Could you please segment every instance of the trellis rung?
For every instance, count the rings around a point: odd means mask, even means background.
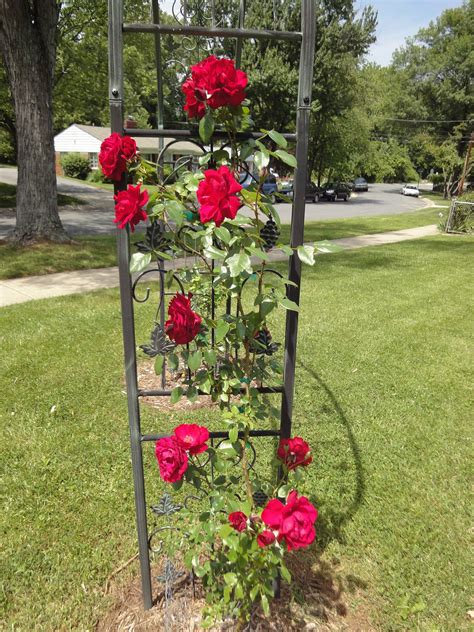
[[[142,33],[160,33],[174,35],[191,35],[209,37],[215,37],[245,39],[260,39],[302,41],[302,33],[298,31],[294,32],[256,29],[226,28],[213,28],[190,25],[174,24],[130,23],[123,25],[123,32]]]
[[[138,396],[141,397],[153,396],[162,397],[171,396],[173,390],[160,389],[156,390],[138,390]],[[281,393],[283,392],[283,386],[268,387],[270,386],[262,386],[257,388],[258,392],[266,394]],[[198,390],[198,395],[203,396],[209,395],[210,394]],[[245,389],[243,386],[240,391],[241,393],[245,393]]]
[[[280,437],[280,430],[271,430],[249,430],[249,437]],[[149,434],[141,435],[141,442],[152,441],[156,441],[160,439],[165,438],[170,436],[169,434],[157,433]],[[214,431],[209,433],[210,439],[226,439],[229,435],[229,431]],[[239,438],[244,438],[244,432],[239,432]]]
[[[199,132],[197,127],[194,129],[155,129],[123,128],[123,135],[137,137],[142,137],[189,138],[199,138]],[[255,139],[259,139],[262,137],[262,133],[254,132],[240,132],[235,135],[238,140]],[[286,132],[281,134],[288,142],[296,142],[297,138],[295,133],[290,133]],[[228,138],[227,132],[223,131],[215,130],[213,136],[220,138]]]

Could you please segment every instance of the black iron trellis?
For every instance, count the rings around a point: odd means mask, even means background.
[[[301,43],[296,128],[296,133],[283,133],[286,140],[296,143],[297,168],[295,172],[291,230],[291,247],[303,244],[309,124],[314,56],[315,24],[315,0],[301,0],[301,30],[297,32],[270,30],[246,29],[244,23],[246,0],[239,0],[238,28],[225,28],[215,23],[214,0],[203,2],[211,8],[210,25],[190,25],[186,0],[182,0],[182,23],[161,24],[158,0],[152,0],[152,22],[148,24],[123,24],[123,0],[109,0],[109,94],[112,131],[124,135],[155,137],[159,140],[160,162],[164,152],[164,138],[199,140],[193,129],[165,129],[163,113],[163,86],[161,50],[161,34],[167,34],[189,38],[236,38],[236,61],[240,63],[242,39],[261,39],[295,41]],[[163,436],[158,433],[142,434],[140,423],[140,398],[146,396],[162,396],[171,394],[165,388],[154,390],[138,390],[134,313],[135,288],[129,272],[130,246],[128,229],[117,231],[119,273],[129,422],[143,600],[145,609],[152,607],[152,586],[150,569],[149,540],[146,509],[142,446],[144,442],[154,441]],[[123,46],[123,33],[154,33],[157,67],[157,90],[158,98],[157,129],[124,129]],[[287,311],[284,351],[284,376],[283,387],[260,386],[261,393],[282,393],[280,430],[254,430],[249,433],[253,437],[290,437],[291,433],[298,323],[298,312]],[[289,279],[295,284],[288,286],[287,297],[298,304],[300,295],[301,263],[296,254],[289,258]],[[165,498],[158,513],[172,513],[178,509]],[[164,288],[160,283],[160,320],[164,317]],[[211,440],[228,438],[227,431],[211,432]],[[164,262],[158,260],[157,269],[161,279],[164,272]],[[241,133],[240,138],[259,138],[261,134]],[[173,569],[165,567],[167,589]],[[125,176],[115,191],[127,188]]]

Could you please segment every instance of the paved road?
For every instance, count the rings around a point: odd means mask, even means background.
[[[397,214],[416,210],[425,206],[425,202],[420,199],[410,198],[400,195],[401,184],[369,184],[369,192],[354,194],[349,201],[306,203],[306,217],[308,221],[379,215]],[[58,192],[81,198],[88,204],[84,205],[60,207],[60,216],[67,231],[71,234],[112,234],[116,231],[113,222],[113,202],[111,192],[99,189],[80,183],[76,183],[64,178],[58,177]],[[0,210],[0,238],[4,237],[15,226],[15,213],[6,213]],[[0,168],[0,182],[15,184],[17,173],[15,168]],[[291,218],[291,204],[278,203],[277,207],[283,223],[289,223]]]

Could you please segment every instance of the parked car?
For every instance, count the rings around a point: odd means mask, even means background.
[[[413,184],[405,184],[402,189],[401,192],[402,195],[412,196],[415,197],[419,197],[420,192],[418,186]]]
[[[276,178],[273,174],[269,174],[266,178],[262,186],[262,191],[264,195],[268,196],[273,204],[276,200],[276,194],[278,190]],[[239,182],[244,189],[248,188],[253,184],[257,185],[258,181],[258,175],[256,174],[245,173],[245,172],[240,174]]]
[[[367,192],[368,190],[368,184],[367,182],[364,178],[360,177],[354,180],[354,191],[359,192]]]
[[[305,188],[305,197],[306,199],[314,202],[318,202],[320,198],[322,192],[321,188],[312,182],[308,181]],[[280,193],[288,196],[289,198],[293,199],[293,188],[294,184],[292,180],[288,182],[283,183],[280,189]]]
[[[327,183],[322,189],[320,196],[322,198],[329,201],[336,201],[337,199],[341,199],[347,201],[350,196],[350,191],[348,187],[343,183],[339,183]]]

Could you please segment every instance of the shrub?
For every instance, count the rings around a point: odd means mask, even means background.
[[[83,180],[86,179],[91,170],[89,159],[78,153],[70,153],[61,158],[61,165],[66,176]]]
[[[87,176],[87,180],[91,182],[98,183],[110,183],[111,181],[105,177],[101,170],[99,169],[91,169],[90,173]]]

